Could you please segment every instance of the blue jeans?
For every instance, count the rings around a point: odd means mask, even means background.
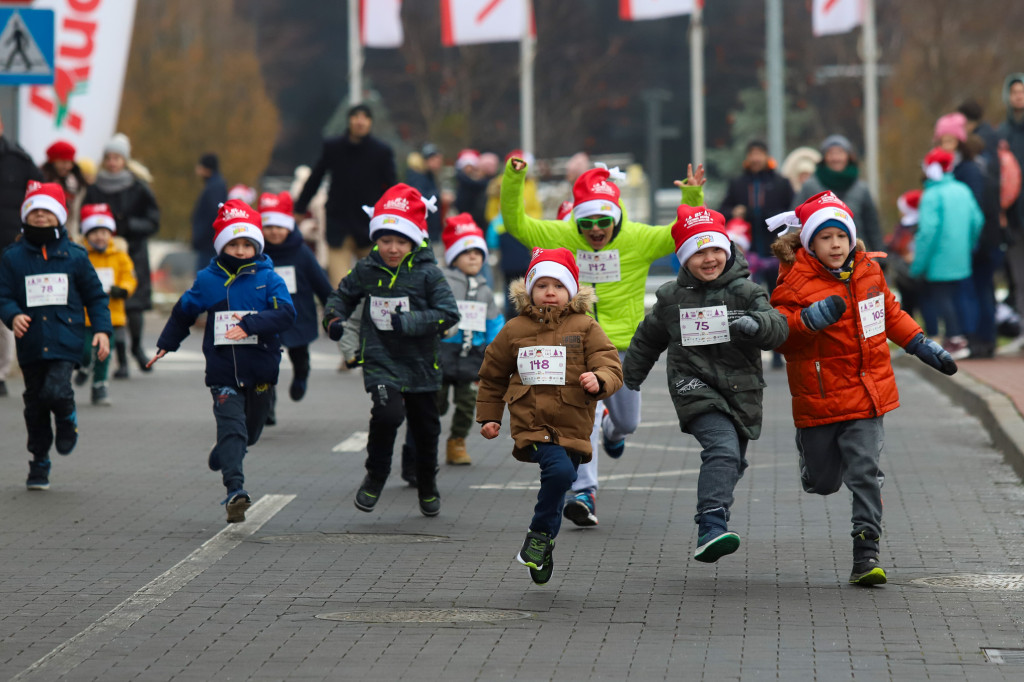
[[[532,454],[532,461],[540,465],[541,473],[541,483],[533,518],[530,524],[530,530],[546,534],[553,538],[557,536],[560,528],[565,495],[575,480],[580,461],[577,456],[569,454],[562,446],[544,443],[535,445]]]
[[[941,282],[925,282],[922,289],[920,305],[925,324],[925,332],[930,338],[939,335],[939,318],[942,318],[945,326],[944,333],[945,338],[962,335],[964,332],[959,317],[958,305],[960,298],[961,280]]]
[[[1004,254],[1001,248],[995,247],[983,252],[981,251],[975,254],[972,265],[972,275],[974,299],[977,316],[977,322],[974,333],[980,341],[994,347],[997,335],[995,317],[996,299],[994,278],[996,274],[1003,266]]]
[[[242,389],[226,386],[209,387],[213,398],[213,410],[217,427],[217,442],[210,454],[210,465],[212,469],[221,471],[223,482],[228,493],[244,488],[243,460],[248,446],[256,444],[261,434],[271,405],[273,386],[269,384],[262,384],[254,388]]]
[[[739,435],[732,419],[717,410],[697,415],[686,423],[686,431],[695,436],[703,448],[701,455],[702,461],[698,478],[697,493],[697,513],[693,519],[697,524],[705,512],[721,509],[725,511],[725,521],[729,520],[729,511],[734,501],[734,489],[748,465],[745,455],[748,439]]]

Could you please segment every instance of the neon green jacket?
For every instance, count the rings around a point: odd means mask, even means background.
[[[620,282],[593,282],[598,300],[591,313],[618,350],[626,351],[637,327],[644,318],[644,301],[648,272],[652,262],[675,252],[675,245],[671,232],[671,225],[654,226],[628,221],[624,207],[621,225],[613,240],[602,248],[601,252],[619,250]],[[509,162],[505,168],[500,197],[502,218],[507,232],[529,247],[550,248],[564,247],[576,252],[594,250],[577,228],[573,218],[567,221],[534,219],[525,214],[523,198],[523,185],[527,170],[515,171]],[[682,190],[682,203],[692,206],[704,205],[703,188],[686,186]],[[587,281],[581,267],[581,281]]]

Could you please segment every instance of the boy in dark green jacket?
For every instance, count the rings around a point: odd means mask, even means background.
[[[398,429],[406,418],[417,450],[416,473],[420,512],[427,516],[436,516],[441,508],[436,482],[437,452],[440,421],[435,395],[441,389],[440,334],[460,321],[455,298],[426,241],[426,210],[434,211],[434,197],[426,201],[415,188],[400,184],[388,189],[373,208],[369,231],[375,245],[369,256],[358,261],[327,300],[323,323],[333,341],[341,338],[344,322],[353,314],[360,302],[366,300],[361,318],[358,363],[363,367],[364,385],[372,400],[365,477],[357,493],[354,506],[369,513],[375,507],[390,471],[394,443]]]
[[[672,232],[682,267],[676,281],[659,287],[656,304],[639,326],[628,349],[623,366],[625,385],[637,391],[662,352],[668,347],[668,385],[682,430],[695,435],[702,447],[697,506],[698,544],[694,557],[709,564],[738,549],[740,536],[728,530],[729,511],[734,499],[733,491],[747,465],[745,452],[749,440],[759,438],[762,415],[763,376],[760,351],[773,349],[784,342],[789,334],[785,318],[771,307],[766,290],[749,280],[749,268],[740,250],[733,248],[725,229],[725,219],[719,212],[680,205]]]

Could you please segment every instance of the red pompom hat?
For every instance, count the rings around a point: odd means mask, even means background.
[[[922,195],[922,190],[916,189],[904,193],[897,199],[897,206],[901,213],[901,224],[905,226],[916,225],[918,221],[920,200]]]
[[[109,230],[113,233],[116,233],[116,222],[112,213],[108,205],[104,203],[98,204],[87,204],[82,206],[80,228],[82,234],[84,235],[93,229],[100,228],[105,228]]]
[[[295,226],[295,221],[293,215],[293,201],[289,192],[283,190],[280,194],[264,193],[259,197],[259,209],[263,226],[278,226],[293,232]]]
[[[47,159],[50,161],[60,160],[73,161],[77,152],[73,145],[66,141],[58,140],[48,147],[46,150]]]
[[[532,289],[537,280],[543,277],[551,277],[562,283],[570,293],[570,299],[575,297],[579,290],[579,269],[572,251],[566,248],[546,249],[536,248],[533,252],[532,259],[528,267],[525,283],[528,296],[532,293]]]
[[[385,230],[399,233],[418,246],[427,236],[426,211],[437,212],[436,197],[424,198],[418,190],[403,183],[399,183],[386,191],[373,207],[362,206],[370,217],[369,232],[371,240],[376,240],[375,234]]]
[[[261,227],[261,218],[259,213],[245,202],[238,199],[230,199],[220,205],[218,215],[213,224],[214,232],[214,246],[218,256],[228,243],[235,239],[242,238],[249,239],[258,245],[257,253],[263,253],[264,239]]]
[[[676,245],[676,254],[681,264],[685,265],[688,259],[701,250],[714,247],[720,248],[731,254],[731,241],[726,231],[724,215],[703,206],[697,207],[682,205],[677,208],[677,219],[670,230]]]
[[[930,179],[936,181],[941,180],[944,175],[952,170],[954,159],[954,155],[950,152],[944,149],[938,147],[931,150],[924,158],[922,165],[925,175]]]
[[[442,238],[445,248],[445,263],[450,266],[464,252],[471,249],[477,249],[483,252],[486,259],[488,251],[483,231],[478,227],[469,213],[462,213],[446,220]]]
[[[65,201],[65,193],[62,187],[56,183],[42,183],[33,180],[28,182],[25,198],[21,206],[21,219],[24,224],[29,213],[33,210],[41,209],[53,213],[57,218],[60,226],[65,226],[67,219],[67,209]]]
[[[741,218],[733,218],[726,222],[725,227],[726,232],[732,241],[745,252],[749,250],[752,240],[752,226],[748,222]]]
[[[576,220],[596,215],[603,215],[612,216],[618,224],[622,214],[619,204],[620,192],[618,187],[608,179],[625,179],[625,175],[617,168],[609,169],[601,163],[597,168],[591,169],[581,174],[574,184],[573,191],[573,215]]]

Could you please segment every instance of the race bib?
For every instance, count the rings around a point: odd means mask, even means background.
[[[242,317],[252,314],[254,311],[216,311],[214,319],[214,345],[254,345],[258,343],[258,339],[257,335],[251,334],[245,338],[240,340],[236,340],[225,338],[226,333],[238,324]]]
[[[694,346],[707,345],[728,342],[730,337],[727,307],[723,305],[702,308],[680,309],[681,345],[686,346]]]
[[[95,270],[102,286],[104,292],[109,294],[110,291],[115,282],[114,269],[112,268],[102,267],[104,268],[96,268]]]
[[[294,266],[280,266],[274,268],[276,274],[283,279],[287,287],[287,291],[291,294],[297,293],[296,275]]]
[[[612,282],[620,282],[621,276],[619,253],[617,249],[598,251],[577,250],[577,263],[580,273],[580,281],[589,283]]]
[[[393,329],[392,324],[391,315],[400,309],[403,311],[409,311],[409,297],[380,297],[370,296],[370,317],[376,328],[380,330],[389,331]]]
[[[459,329],[472,332],[486,332],[486,324],[487,304],[480,302],[472,301],[458,300],[457,304],[460,316]]]
[[[858,305],[862,329],[865,338],[869,338],[885,332],[885,307],[883,294],[864,301],[859,301]]]
[[[63,273],[31,275],[25,277],[26,301],[26,307],[34,307],[56,305],[67,305],[69,287],[67,274]]]
[[[520,348],[517,360],[518,371],[523,384],[528,386],[533,385],[565,385],[566,359],[565,355],[566,349],[562,346],[533,346]]]

